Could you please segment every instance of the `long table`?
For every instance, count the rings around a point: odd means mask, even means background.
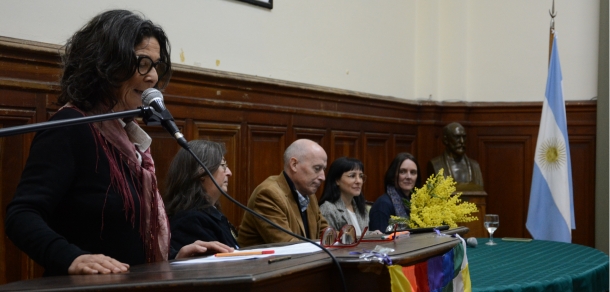
[[[267,259],[263,259],[187,265],[176,265],[166,262],[134,266],[125,274],[70,276],[58,276],[15,282],[0,286],[0,291],[22,291],[27,290],[50,291],[116,291],[120,290],[141,291],[271,291],[282,291],[289,287],[291,291],[342,291],[338,270],[328,255],[321,251],[316,253],[295,255],[289,260],[269,264]],[[333,249],[332,252],[340,264],[348,286],[348,291],[390,291],[390,280],[388,270],[382,263],[360,260],[358,255],[351,255],[351,251],[372,250],[377,244],[396,250],[388,255],[393,263],[407,266],[447,252],[461,241],[449,236],[438,237],[431,233],[417,234],[391,242],[362,242],[358,247]],[[469,229],[461,227],[444,232],[449,234],[456,233],[465,234]]]
[[[549,241],[535,240],[528,242],[503,241],[502,239],[493,239],[498,244],[494,246],[484,245],[488,238],[479,238],[477,247],[467,249],[472,287],[472,292],[546,291],[607,291],[609,287],[609,257],[601,251],[581,245]]]

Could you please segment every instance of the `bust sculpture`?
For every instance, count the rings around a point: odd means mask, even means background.
[[[461,192],[474,192],[483,191],[483,180],[479,164],[474,160],[469,158],[465,153],[466,143],[466,132],[463,126],[456,122],[446,125],[443,129],[443,136],[442,141],[445,146],[445,150],[443,154],[430,160],[427,167],[428,173],[428,178],[432,173],[437,174],[441,168],[445,170],[443,172],[445,177],[450,176],[456,181],[456,191]]]

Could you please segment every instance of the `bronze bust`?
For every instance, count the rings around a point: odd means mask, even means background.
[[[444,177],[451,176],[457,182],[456,191],[466,192],[471,191],[483,191],[483,180],[479,164],[475,160],[468,158],[465,152],[466,142],[466,132],[463,126],[456,122],[446,125],[443,129],[443,136],[442,141],[445,146],[445,152],[439,156],[430,160],[427,167],[428,173],[428,178],[432,173],[437,174],[440,169],[444,169]]]

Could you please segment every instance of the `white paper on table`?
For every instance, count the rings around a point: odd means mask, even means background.
[[[175,265],[190,264],[202,263],[221,262],[252,259],[268,257],[272,256],[285,255],[290,255],[310,253],[318,252],[322,251],[318,244],[312,244],[307,242],[305,243],[301,243],[290,245],[278,247],[269,248],[249,249],[243,251],[253,251],[274,250],[273,254],[250,255],[244,256],[216,257],[213,255],[206,257],[189,260],[172,262],[171,264]]]

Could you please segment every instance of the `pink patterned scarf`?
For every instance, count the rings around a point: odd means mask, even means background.
[[[134,224],[136,215],[132,196],[127,179],[131,180],[140,202],[140,222],[139,231],[144,243],[146,255],[146,263],[168,260],[170,234],[169,225],[162,198],[158,191],[153,160],[149,148],[142,152],[131,142],[126,132],[118,120],[107,120],[107,121],[92,123],[92,130],[98,145],[102,147],[108,159],[110,170],[111,186],[117,190],[122,195],[125,211],[125,216]],[[123,162],[127,164],[132,175],[126,175],[122,166]],[[93,113],[85,113],[70,103],[64,107],[70,107],[88,116]],[[135,152],[139,150],[142,158],[141,166]]]

